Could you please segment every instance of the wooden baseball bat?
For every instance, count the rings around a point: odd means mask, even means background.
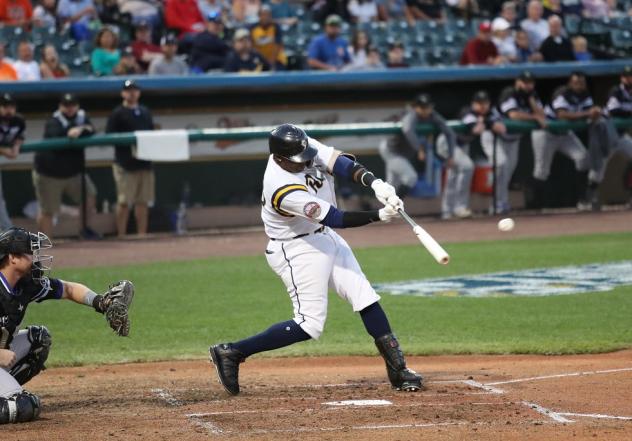
[[[450,258],[448,254],[436,241],[433,237],[413,220],[401,207],[398,212],[403,219],[412,227],[414,233],[421,243],[439,264],[445,265],[449,263]]]

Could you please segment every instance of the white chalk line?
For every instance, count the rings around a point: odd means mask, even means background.
[[[425,428],[460,425],[467,424],[466,422],[450,422],[446,423],[419,423],[403,424],[381,425],[369,425],[349,426],[304,428],[282,429],[257,429],[247,432],[251,434],[290,433],[298,433],[331,432],[354,430],[376,430],[399,429],[406,429]]]
[[[522,404],[534,410],[539,413],[548,417],[559,423],[573,423],[574,421],[566,418],[559,413],[555,412],[550,409],[541,406],[535,403],[526,401],[522,401]]]
[[[473,380],[463,380],[462,382],[467,385],[478,388],[482,389],[490,393],[497,394],[503,394],[506,392],[500,388],[496,388],[487,384],[480,383]]]
[[[517,383],[530,381],[534,381],[557,378],[602,374],[622,372],[632,371],[632,367],[630,368],[625,368],[591,371],[564,373],[549,375],[530,377],[516,379],[503,381],[485,383],[486,386],[493,386],[497,385]]]
[[[190,417],[189,419],[192,424],[198,427],[202,428],[206,430],[210,433],[217,435],[225,433],[224,432],[224,431],[216,425],[208,421],[201,420],[198,418],[194,417]]]
[[[171,406],[176,407],[182,406],[183,404],[181,401],[174,397],[172,393],[165,389],[155,388],[150,391]],[[204,421],[199,419],[198,417],[192,416],[191,417],[187,416],[188,420],[194,425],[202,428],[213,434],[222,434],[223,432],[219,427],[212,423],[208,421]]]
[[[589,418],[610,419],[632,421],[632,417],[626,416],[618,416],[599,414],[586,414],[582,413],[564,412],[557,412],[558,415],[566,416],[585,417]]]
[[[366,407],[350,406],[335,407],[309,408],[301,409],[268,409],[246,410],[232,410],[197,413],[192,413],[184,415],[190,418],[198,418],[227,415],[252,414],[279,413],[295,413],[315,411],[325,411],[329,412],[333,411],[337,412],[346,410],[361,411],[365,411]],[[394,404],[387,407],[403,408],[434,407],[455,406],[455,403],[412,403],[410,404]],[[515,404],[515,402],[508,401],[506,402],[483,402],[461,403],[461,405],[493,406],[502,405],[508,405]]]

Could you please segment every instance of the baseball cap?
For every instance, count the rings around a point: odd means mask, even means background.
[[[233,38],[234,42],[245,38],[249,38],[250,37],[250,33],[247,29],[243,28],[240,28],[235,31]]]
[[[424,107],[431,106],[434,104],[432,99],[429,94],[424,93],[420,93],[415,99],[413,104],[416,106]]]
[[[214,22],[218,23],[222,21],[221,13],[220,13],[216,11],[212,11],[208,13],[206,17],[209,22]]]
[[[160,43],[162,45],[176,45],[178,44],[178,40],[175,35],[171,34],[167,34],[161,38]]]
[[[140,88],[138,84],[133,80],[126,80],[123,85],[123,90],[129,90],[133,89],[140,90]]]
[[[331,14],[326,18],[325,23],[326,25],[339,26],[342,24],[342,20],[340,16],[336,14]]]
[[[73,94],[69,93],[63,94],[60,100],[60,104],[65,105],[69,105],[78,104],[79,102],[78,98]]]
[[[632,66],[625,66],[622,72],[622,76],[632,76]]]
[[[151,26],[150,25],[149,21],[145,20],[142,20],[138,22],[135,27],[136,30],[145,29],[150,29]]]
[[[478,28],[480,32],[490,32],[491,30],[491,25],[489,21],[485,21],[480,23]]]
[[[472,100],[474,102],[489,102],[491,101],[489,95],[486,91],[480,90],[482,91],[478,91],[473,95]]]
[[[521,72],[517,79],[527,82],[534,82],[535,80],[535,78],[533,74],[529,71],[524,71],[522,72]]]
[[[503,31],[508,29],[512,26],[510,24],[505,18],[501,17],[498,17],[493,20],[491,27],[492,31]]]
[[[5,93],[0,96],[0,105],[14,105],[16,104],[15,101],[12,96],[8,93]]]

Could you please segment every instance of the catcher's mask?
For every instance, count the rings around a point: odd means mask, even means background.
[[[33,233],[21,228],[13,227],[0,233],[0,260],[9,254],[29,254],[33,256],[33,260],[31,270],[31,276],[35,282],[44,283],[51,268],[53,256],[42,254],[42,251],[51,248],[52,244],[48,236],[41,232]]]

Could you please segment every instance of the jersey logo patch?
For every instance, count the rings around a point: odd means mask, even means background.
[[[325,178],[320,178],[307,174],[305,176],[306,185],[307,185],[312,188],[317,193],[319,189],[323,187],[324,179]]]
[[[304,206],[303,211],[304,213],[308,218],[315,219],[319,217],[322,211],[321,206],[316,202],[309,202]]]

